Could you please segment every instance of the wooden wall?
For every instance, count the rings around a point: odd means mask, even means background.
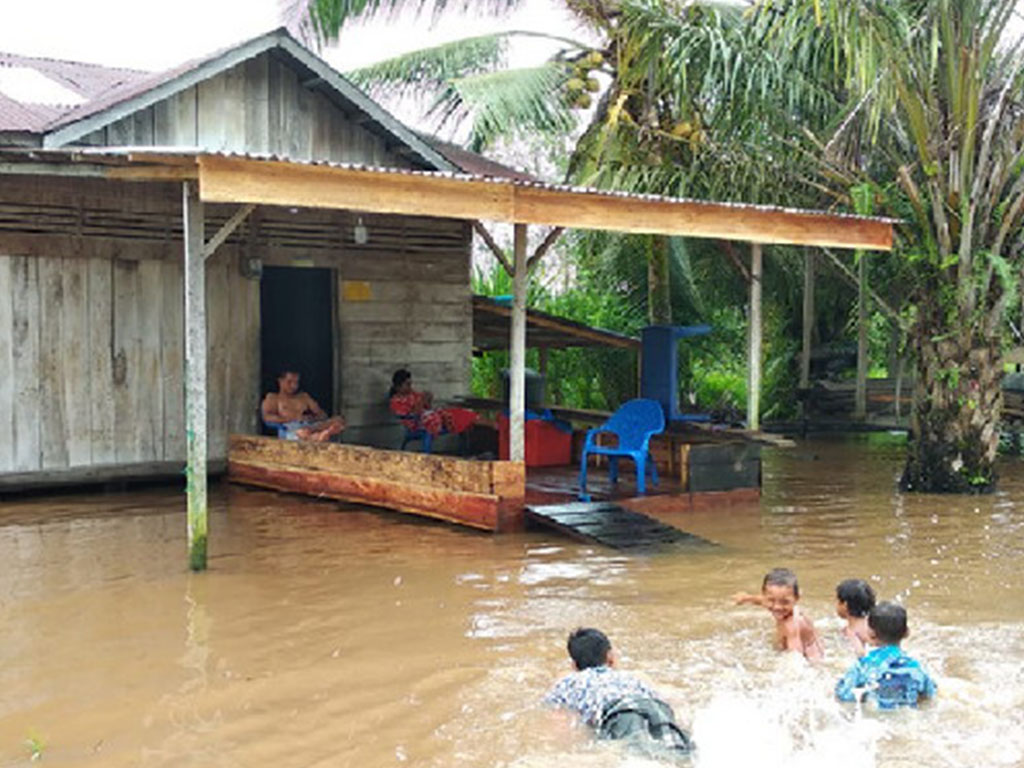
[[[321,93],[302,85],[298,72],[268,52],[156,104],[89,134],[77,143],[102,146],[167,146],[198,147],[208,150],[282,155],[292,159],[360,163],[389,167],[411,167],[410,162],[389,149],[384,139],[370,132]]]
[[[183,409],[183,271],[180,260],[133,259],[128,249],[105,258],[9,256],[0,237],[0,372],[0,472],[23,472],[87,466],[183,461],[185,456]],[[208,269],[210,411],[210,459],[225,459],[228,431],[251,431],[255,426],[256,393],[250,381],[259,374],[258,283],[243,279],[230,259],[213,257]]]
[[[163,185],[2,177],[0,181],[0,475],[88,466],[183,460],[183,321],[180,187]],[[348,212],[259,209],[208,262],[207,283],[210,458],[225,459],[229,432],[254,433],[261,391],[259,349],[259,281],[241,276],[240,259],[256,255],[266,263],[293,267],[324,266],[334,269],[338,300],[335,340],[338,369],[336,399],[350,423],[346,441],[396,448],[402,431],[385,406],[391,374],[398,367],[410,367],[418,383],[443,398],[468,392],[472,328],[469,276],[471,232],[463,221],[388,216],[363,216],[370,240],[361,246],[351,240],[355,216]],[[207,206],[208,237],[232,214],[232,207]]]

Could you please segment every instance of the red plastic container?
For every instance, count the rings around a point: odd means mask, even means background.
[[[525,422],[525,462],[527,466],[565,466],[571,464],[572,434],[562,431],[547,421],[532,419]],[[509,457],[509,418],[503,414],[498,416],[499,446],[499,458],[506,461]]]

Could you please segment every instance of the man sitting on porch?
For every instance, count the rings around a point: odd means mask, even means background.
[[[300,374],[296,371],[286,367],[280,373],[277,379],[279,392],[271,392],[266,395],[261,406],[261,415],[264,422],[268,425],[279,430],[279,434],[283,439],[325,442],[341,432],[345,427],[345,419],[340,416],[329,416],[310,395],[300,389]]]

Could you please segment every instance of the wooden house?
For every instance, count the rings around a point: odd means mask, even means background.
[[[186,463],[191,566],[205,567],[207,467],[228,465],[230,477],[256,485],[376,504],[497,531],[521,525],[527,494],[524,443],[524,369],[527,332],[526,291],[531,271],[565,227],[727,239],[751,243],[751,409],[756,421],[760,357],[761,244],[770,243],[888,250],[892,243],[892,222],[852,216],[572,188],[505,173],[411,132],[280,29],[235,47],[157,75],[17,57],[0,57],[0,65],[38,73],[70,91],[80,103],[71,107],[0,101],[0,488],[179,473]],[[441,398],[467,393],[473,335],[469,269],[473,233],[480,236],[512,277],[513,299],[509,308],[509,461],[476,461],[398,452],[399,428],[384,406],[390,374],[407,366]],[[344,445],[308,445],[256,437],[258,402],[284,363],[301,367],[306,388],[327,408],[349,418]],[[499,250],[482,222],[513,224],[513,253]],[[546,227],[546,236],[531,255],[526,247],[528,226]]]
[[[425,140],[401,124],[281,29],[233,48],[158,74],[0,55],[0,66],[42,75],[66,88],[80,103],[72,108],[13,102],[0,94],[0,172],[0,483],[10,486],[179,472],[185,458],[182,221],[180,183],[142,184],[78,174],[53,176],[25,161],[29,148],[154,147],[285,156],[295,160],[339,162],[405,169],[461,171]],[[306,386],[326,409],[345,413],[350,426],[345,439],[371,445],[394,445],[399,429],[383,405],[393,369],[407,365],[441,397],[467,392],[472,335],[469,278],[471,234],[467,222],[449,219],[268,207],[257,210],[207,264],[210,460],[224,465],[229,432],[254,432],[258,402],[281,363],[300,366]],[[213,231],[230,213],[210,205],[206,225]]]

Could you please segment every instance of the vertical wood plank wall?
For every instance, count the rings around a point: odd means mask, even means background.
[[[103,146],[167,146],[200,147],[206,150],[277,154],[297,160],[322,160],[408,168],[410,163],[389,150],[384,139],[366,130],[322,93],[303,86],[296,71],[268,52],[165,100],[89,134],[76,143]]]
[[[174,260],[93,259],[5,255],[0,235],[0,427],[0,472],[21,472],[97,465],[184,460],[183,387],[182,264]],[[216,287],[208,292],[209,311],[221,320],[210,328],[211,384],[210,443],[211,457],[225,459],[228,429],[254,430],[259,370],[258,315],[254,323],[252,307],[258,305],[258,283],[241,277],[233,260],[214,258],[207,269]]]

